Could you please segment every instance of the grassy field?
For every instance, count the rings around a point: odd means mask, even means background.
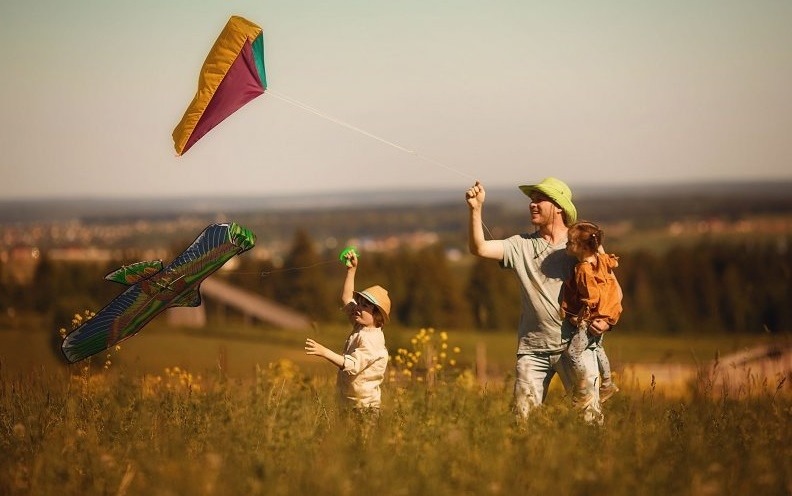
[[[313,337],[333,349],[341,349],[348,327],[339,326],[321,327],[309,332],[278,330],[232,324],[228,326],[211,325],[204,329],[178,329],[154,322],[134,337],[124,342],[119,352],[112,352],[112,362],[138,373],[161,373],[165,367],[179,366],[203,372],[216,371],[222,366],[226,375],[247,379],[254,374],[256,365],[265,365],[282,358],[290,359],[303,368],[323,370],[326,365],[304,355],[303,346],[306,337]],[[717,353],[724,355],[774,340],[789,340],[788,336],[767,334],[709,335],[690,334],[678,338],[662,335],[612,332],[607,335],[606,348],[615,368],[628,363],[675,364],[698,365],[712,360]],[[56,331],[0,329],[0,357],[7,372],[26,371],[43,366],[50,369],[59,367],[63,362],[58,349],[60,339]],[[486,351],[487,367],[496,376],[510,372],[514,365],[516,338],[513,331],[483,333],[465,330],[449,330],[452,341],[461,348],[460,362],[470,367],[475,359],[477,347],[483,346]],[[407,347],[418,329],[387,327],[386,340],[391,351]]]
[[[514,337],[509,333],[487,335],[458,331],[447,332],[449,351],[459,346],[458,363],[430,381],[398,374],[384,384],[382,416],[366,431],[355,418],[338,413],[334,399],[334,368],[302,354],[303,333],[236,327],[192,332],[151,325],[112,354],[107,370],[100,354],[91,365],[63,365],[53,350],[57,339],[45,332],[0,330],[0,494],[199,494],[334,495],[374,493],[387,495],[504,494],[791,494],[792,486],[792,390],[786,382],[755,384],[740,397],[720,392],[707,380],[694,384],[685,400],[666,395],[654,386],[626,387],[606,405],[603,426],[586,425],[569,405],[556,384],[545,407],[524,422],[511,415],[509,375],[514,361]],[[757,337],[712,337],[693,340],[614,335],[608,337],[608,348],[617,363],[695,363],[757,343]],[[478,343],[484,343],[492,380],[482,386],[469,371]],[[392,348],[409,347],[418,330],[390,329],[387,334]],[[331,347],[340,348],[346,328],[327,328],[311,333]]]

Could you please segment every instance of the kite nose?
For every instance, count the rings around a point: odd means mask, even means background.
[[[250,230],[235,223],[231,223],[230,228],[231,242],[244,250],[249,250],[255,246],[256,238],[255,234]]]

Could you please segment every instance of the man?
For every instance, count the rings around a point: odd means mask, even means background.
[[[565,252],[568,226],[576,221],[577,213],[569,187],[563,181],[550,177],[534,185],[523,185],[519,188],[531,199],[530,210],[531,222],[536,229],[533,233],[516,235],[502,240],[486,240],[483,231],[482,210],[485,199],[485,189],[479,181],[465,193],[469,209],[469,250],[474,255],[499,261],[503,267],[514,271],[520,283],[522,312],[519,324],[514,403],[516,412],[523,417],[544,402],[551,379],[558,373],[567,391],[572,392],[572,373],[567,361],[562,359],[562,352],[567,347],[575,327],[562,316],[560,307],[562,284],[571,274],[576,261]],[[583,359],[586,369],[586,389],[582,399],[575,405],[581,408],[587,421],[601,422],[598,385],[598,368],[594,351],[590,349],[584,352]],[[608,324],[603,321],[596,321],[591,324],[599,330],[608,330]]]

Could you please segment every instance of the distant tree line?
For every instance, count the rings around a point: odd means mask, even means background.
[[[722,243],[707,241],[691,246],[679,246],[661,253],[643,250],[620,254],[620,265],[616,273],[623,287],[625,311],[618,327],[627,331],[652,331],[672,333],[699,332],[771,332],[792,331],[792,239],[783,238],[774,242],[736,242]],[[381,284],[389,289],[394,301],[393,316],[395,321],[410,327],[430,326],[452,328],[473,327],[485,331],[514,329],[519,319],[520,307],[519,285],[511,272],[501,269],[498,262],[467,256],[464,264],[450,263],[441,244],[418,250],[401,250],[394,253],[364,253],[356,284],[359,289],[372,284]],[[235,283],[295,307],[320,321],[336,317],[343,269],[338,263],[323,263],[334,258],[333,253],[320,253],[304,231],[298,231],[282,268],[260,278],[244,278],[251,270],[240,270]],[[271,266],[254,269],[266,274]]]
[[[792,238],[783,238],[774,242],[702,242],[694,246],[679,246],[660,253],[645,251],[621,253],[617,275],[624,291],[624,313],[618,329],[627,332],[651,331],[673,333],[700,332],[779,332],[792,330]],[[498,263],[466,255],[461,262],[450,262],[441,243],[418,250],[402,249],[392,253],[363,253],[356,286],[360,289],[373,284],[381,284],[390,290],[393,302],[392,317],[394,322],[408,327],[475,328],[485,331],[512,330],[517,326],[520,309],[519,287],[512,273],[501,269]],[[279,267],[244,256],[240,257],[240,267],[228,276],[233,283],[306,313],[318,322],[341,321],[339,296],[344,270],[330,251],[322,250],[303,229],[294,234],[290,250]],[[53,263],[45,255],[38,267],[33,285],[18,285],[7,281],[0,285],[0,320],[11,312],[33,312],[47,317],[54,326],[66,326],[74,313],[87,309],[97,310],[124,289],[101,278],[117,264],[100,267],[74,263]]]

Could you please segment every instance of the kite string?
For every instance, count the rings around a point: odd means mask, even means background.
[[[313,268],[318,266],[323,265],[331,264],[337,262],[334,260],[326,260],[303,266],[290,267],[280,268],[276,268],[271,270],[257,271],[234,271],[235,274],[248,275],[254,274],[259,275],[261,278],[270,276],[275,273],[294,271],[303,270]]]
[[[395,148],[412,155],[471,180],[475,181],[477,179],[470,175],[448,165],[440,161],[422,154],[360,128],[334,117],[306,104],[287,96],[268,89],[265,95],[268,94],[285,102],[291,104],[325,119]]]
[[[472,181],[478,181],[475,177],[431,157],[422,154],[360,128],[332,116],[320,110],[281,93],[268,89],[265,94],[295,106],[329,121],[402,151],[434,165],[455,173]],[[492,240],[494,237],[486,224],[482,220],[482,226]]]

